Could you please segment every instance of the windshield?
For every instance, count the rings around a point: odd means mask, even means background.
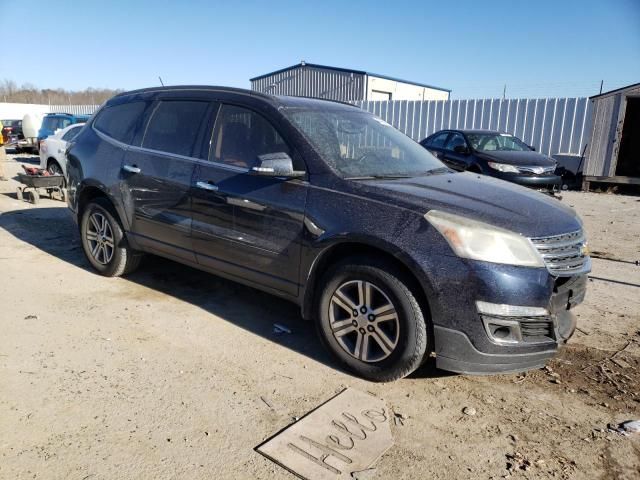
[[[300,129],[328,164],[346,178],[369,177],[409,177],[427,173],[436,169],[445,168],[443,164],[424,148],[382,120],[369,113],[356,109],[313,109],[289,108],[284,110],[285,115]]]
[[[467,134],[467,137],[473,149],[480,151],[529,151],[532,149],[516,137],[508,134]]]

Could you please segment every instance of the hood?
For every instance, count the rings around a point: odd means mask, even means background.
[[[493,225],[530,237],[548,236],[562,234],[578,230],[582,225],[575,211],[556,199],[515,184],[490,177],[467,172],[441,174],[403,179],[361,181],[358,189],[366,189],[366,195],[387,203],[392,203],[415,211],[422,215],[433,209],[439,210],[464,216]]]
[[[555,166],[557,162],[553,159],[540,153],[533,151],[493,151],[489,152],[481,151],[476,151],[475,154],[480,158],[490,161],[501,163],[505,163],[520,166]]]

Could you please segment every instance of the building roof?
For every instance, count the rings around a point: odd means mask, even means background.
[[[451,90],[431,85],[421,83],[388,76],[360,70],[342,68],[302,62],[300,63],[251,78],[250,81],[254,81],[273,75],[295,69],[301,67],[306,66],[314,68],[350,73],[385,79],[405,83],[423,87],[447,92],[451,93]]]
[[[634,84],[628,85],[620,88],[601,93],[602,94],[595,95],[588,98],[593,99],[600,97],[605,96],[612,94],[629,89],[640,87],[640,83],[636,83]]]

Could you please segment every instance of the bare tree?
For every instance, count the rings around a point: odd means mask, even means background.
[[[19,87],[14,80],[4,79],[0,81],[0,101],[4,102],[57,105],[73,104],[84,105],[89,104],[94,105],[101,104],[108,99],[124,90],[98,89],[90,87],[81,91],[71,91],[63,89],[40,89],[31,83],[26,83]]]

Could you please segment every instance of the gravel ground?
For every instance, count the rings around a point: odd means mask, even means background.
[[[640,417],[640,267],[632,263],[640,258],[640,197],[568,192],[562,201],[576,208],[583,217],[595,257],[586,302],[578,308],[579,331],[548,368],[521,375],[469,377],[438,371],[429,363],[411,377],[391,384],[367,383],[339,370],[317,343],[312,325],[302,321],[295,306],[262,293],[154,256],[146,259],[139,271],[125,278],[106,279],[93,273],[82,254],[75,225],[62,202],[45,199],[35,206],[15,199],[15,181],[0,182],[0,478],[90,479],[141,478],[233,478],[286,479],[294,476],[256,453],[252,448],[346,386],[374,393],[407,420],[394,426],[395,445],[375,464],[374,478],[504,478],[640,478],[640,435],[625,437],[608,431],[606,425]],[[4,167],[11,177],[22,163],[36,163],[34,157],[9,155]],[[276,336],[271,329],[274,322],[287,325],[293,333]],[[462,414],[464,407],[475,408],[475,415]]]

